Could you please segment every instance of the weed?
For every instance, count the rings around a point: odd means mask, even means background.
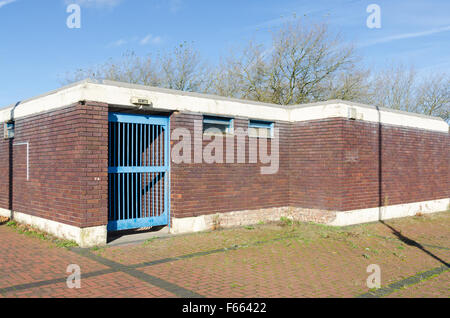
[[[62,248],[66,248],[77,247],[78,245],[76,242],[68,240],[55,238],[49,234],[39,231],[31,227],[26,225],[20,224],[13,220],[10,220],[6,225],[21,234],[25,235],[29,237],[36,238],[45,241],[52,242],[56,246]]]
[[[144,241],[142,244],[145,246],[153,242],[153,241],[157,238],[154,237],[150,238]]]
[[[286,217],[281,217],[280,220],[280,225],[283,226],[289,226],[293,225],[293,221],[290,219]]]

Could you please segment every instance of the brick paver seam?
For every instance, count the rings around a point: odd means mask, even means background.
[[[74,252],[80,255],[97,262],[101,264],[109,267],[117,272],[122,272],[127,274],[142,281],[165,290],[179,297],[186,298],[204,298],[204,296],[162,279],[137,270],[129,266],[115,262],[98,255],[94,254],[90,251],[86,249],[70,249]]]
[[[392,283],[387,286],[356,296],[358,298],[378,298],[386,296],[395,292],[401,289],[418,283],[423,282],[431,278],[439,275],[450,270],[450,267],[446,265],[442,265],[442,266],[434,268],[430,270],[423,272],[418,273],[414,275],[399,281]]]

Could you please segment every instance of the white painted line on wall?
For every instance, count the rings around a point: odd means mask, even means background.
[[[13,146],[21,146],[26,145],[26,165],[27,177],[27,181],[29,181],[29,142],[24,142],[20,143],[14,143]]]

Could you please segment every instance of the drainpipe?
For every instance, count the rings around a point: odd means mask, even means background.
[[[382,221],[382,208],[383,204],[382,199],[382,131],[381,118],[381,114],[380,110],[378,106],[376,106],[376,107],[378,114],[378,203],[379,213],[378,217],[379,221]]]
[[[11,214],[10,219],[12,220],[14,219],[13,202],[13,181],[14,183],[13,176],[13,141],[14,137],[9,139],[9,170],[8,174],[9,182],[9,187],[8,206],[8,210],[9,208]],[[14,123],[14,114],[15,110],[19,105],[22,101],[19,101],[12,107],[10,115],[9,123]]]

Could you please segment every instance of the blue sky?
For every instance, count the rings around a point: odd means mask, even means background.
[[[314,0],[164,0],[0,0],[0,107],[58,88],[65,74],[78,68],[92,66],[117,57],[128,49],[142,55],[171,49],[177,44],[183,41],[193,42],[195,46],[206,59],[214,63],[234,49],[240,48],[250,39],[270,43],[270,30],[275,29],[295,16],[309,22],[327,22],[332,30],[340,31],[343,41],[354,43],[365,64],[373,68],[381,68],[393,62],[400,62],[408,65],[413,64],[421,74],[431,74],[436,71],[450,72],[450,0],[419,1],[415,0]],[[65,11],[69,3],[78,3],[81,7],[81,29],[69,29],[65,23],[69,14]],[[369,29],[365,23],[369,15],[366,11],[367,6],[374,3],[381,7],[381,29]]]

